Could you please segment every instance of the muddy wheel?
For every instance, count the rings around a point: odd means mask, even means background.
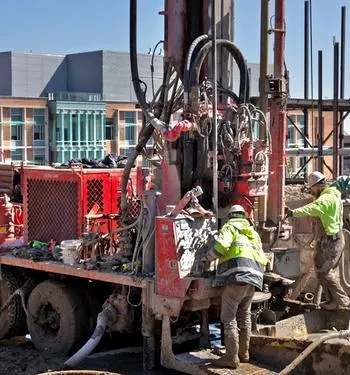
[[[28,306],[29,315],[27,321],[29,332],[34,345],[39,351],[44,351],[49,353],[63,356],[68,354],[79,347],[86,340],[87,314],[83,300],[75,290],[68,285],[52,280],[46,280],[35,287],[29,297]]]
[[[11,301],[9,305],[0,315],[0,339],[7,338],[23,334],[26,330],[26,316],[22,306],[20,296],[16,295]],[[2,269],[1,273],[2,279],[0,282],[0,308],[5,303],[11,294],[23,285],[23,280],[20,274],[14,270]]]

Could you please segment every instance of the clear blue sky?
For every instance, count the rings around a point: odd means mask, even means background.
[[[58,53],[65,53],[103,49],[122,51],[128,51],[129,0],[61,0],[57,1],[39,0],[1,0],[0,47],[3,51],[7,50]],[[317,51],[321,48],[324,52],[324,95],[332,98],[333,34],[340,42],[340,15],[342,5],[350,4],[350,0],[312,0],[313,12],[314,88],[314,96],[317,97]],[[286,0],[287,10],[286,62],[291,76],[291,95],[303,97],[303,22],[304,0]],[[260,0],[236,0],[236,29],[235,41],[249,62],[259,62]],[[163,17],[158,15],[158,11],[163,9],[164,0],[139,0],[138,51],[145,53],[163,37]],[[347,43],[347,59],[346,72],[349,82],[350,72],[349,66],[350,56],[349,37]],[[348,32],[350,29],[350,6],[347,12]],[[349,86],[345,95],[350,96]],[[275,12],[272,7],[271,15]]]

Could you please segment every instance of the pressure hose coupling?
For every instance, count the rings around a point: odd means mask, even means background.
[[[196,130],[197,127],[195,123],[188,120],[184,120],[179,122],[174,126],[171,127],[162,121],[155,117],[153,113],[147,111],[147,115],[153,127],[161,133],[166,141],[173,142],[180,138],[181,134],[182,133],[191,131]]]

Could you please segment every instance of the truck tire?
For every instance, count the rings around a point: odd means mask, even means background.
[[[86,338],[87,333],[88,319],[85,304],[83,300],[75,289],[67,284],[52,280],[46,280],[37,285],[33,290],[29,297],[28,308],[29,315],[27,319],[28,329],[33,343],[37,350],[42,351],[61,356],[69,354],[83,343]]]
[[[24,334],[26,331],[26,315],[23,309],[20,296],[16,295],[11,301],[8,307],[4,311],[0,313],[0,339],[7,338]],[[0,308],[6,301],[11,294],[23,285],[23,280],[20,274],[14,270],[2,269],[1,274],[2,278],[0,281]]]

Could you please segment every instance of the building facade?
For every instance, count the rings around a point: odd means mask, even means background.
[[[91,158],[101,158],[107,153],[130,154],[136,145],[138,133],[142,124],[142,114],[136,103],[129,63],[129,54],[105,51],[97,51],[67,55],[57,55],[5,52],[0,54],[0,148],[4,161],[23,161],[29,163],[45,164],[55,162],[65,162],[72,159]],[[161,85],[163,56],[154,56],[154,73],[151,78],[151,55],[138,55],[138,62],[140,79],[149,87],[153,84],[156,89]]]
[[[21,161],[42,164],[49,160],[49,120],[48,103],[47,99],[31,98],[22,99],[12,98],[0,98],[0,134],[1,154],[3,161]]]
[[[7,52],[0,53],[0,153],[3,160],[16,162],[23,161],[27,163],[46,164],[84,158],[101,158],[108,153],[128,155],[134,150],[142,123],[142,113],[138,106],[133,87],[128,53],[105,51],[94,51],[65,55],[60,55]],[[138,58],[139,77],[149,89],[153,84],[156,90],[161,84],[162,80],[163,56],[154,56],[153,68],[155,74],[151,74],[152,55],[140,54]],[[291,111],[288,115],[286,147],[303,147],[303,139],[300,134],[304,129],[304,116],[302,111]],[[250,72],[251,96],[258,96],[259,64],[248,64]],[[287,161],[287,176],[293,177],[300,169],[307,159],[298,157],[289,157]],[[325,136],[331,131],[333,122],[332,113],[325,112],[323,118]],[[310,129],[317,129],[317,112],[313,111],[308,113],[308,121]],[[238,91],[239,75],[237,69],[233,69],[233,90]],[[317,135],[315,130],[310,130],[309,139],[313,145],[317,145]],[[307,173],[316,167],[316,161],[308,163]],[[325,163],[331,166],[332,157],[325,157]],[[146,99],[151,100],[150,94],[152,90],[148,89]],[[325,145],[332,146],[332,136]]]

